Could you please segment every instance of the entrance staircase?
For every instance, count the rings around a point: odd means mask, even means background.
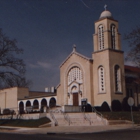
[[[107,120],[97,114],[98,113],[93,112],[89,113],[85,112],[75,113],[65,113],[58,109],[56,110],[50,110],[50,113],[47,113],[47,117],[52,121],[52,125],[55,126],[92,126],[107,125]]]

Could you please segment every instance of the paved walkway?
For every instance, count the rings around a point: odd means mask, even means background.
[[[52,127],[36,128],[26,128],[16,127],[0,126],[0,132],[17,133],[21,133],[25,134],[23,133],[30,134],[52,134],[63,133],[67,134],[74,133],[94,133],[106,131],[120,130],[131,129],[140,129],[140,126],[134,125],[135,126],[131,125],[126,124],[128,125],[116,125],[100,126],[60,126]]]

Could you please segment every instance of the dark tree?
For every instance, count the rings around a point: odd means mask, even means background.
[[[133,62],[139,67],[140,67],[140,27],[136,27],[136,29],[134,29],[129,33],[126,35],[125,35],[124,39],[128,41],[129,42],[129,46],[132,48],[128,53],[125,59],[127,62],[129,60]]]
[[[0,89],[5,88],[18,86],[19,87],[28,87],[29,85],[29,81],[26,81],[25,77],[24,76],[26,70],[25,68],[25,64],[23,60],[17,57],[18,54],[22,54],[23,52],[23,50],[17,47],[17,42],[14,38],[13,40],[6,36],[2,31],[2,29],[0,29]]]

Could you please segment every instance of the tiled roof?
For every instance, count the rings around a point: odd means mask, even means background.
[[[29,91],[29,97],[43,96],[49,97],[47,96],[53,96],[54,95],[55,97],[56,93],[48,92],[41,92],[33,91]]]
[[[131,66],[125,65],[125,71],[134,72],[136,73],[140,73],[140,68],[138,67]]]

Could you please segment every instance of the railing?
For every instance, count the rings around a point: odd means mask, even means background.
[[[50,115],[53,120],[54,120],[55,124],[56,127],[58,124],[58,122],[55,117],[52,111],[50,109],[49,113],[50,111]]]
[[[70,126],[71,122],[69,115],[61,110],[60,110],[63,115],[64,115],[64,118],[68,123]]]
[[[92,112],[95,112],[97,116],[99,116],[101,119],[103,124],[106,125],[105,119],[104,119],[102,114],[98,111],[94,108],[96,107],[92,107]]]
[[[92,107],[92,112],[94,112],[102,119],[103,119],[103,115],[94,108],[96,107]]]
[[[90,119],[85,113],[86,112],[83,112],[84,118],[84,119],[88,121],[91,126],[92,121]]]

